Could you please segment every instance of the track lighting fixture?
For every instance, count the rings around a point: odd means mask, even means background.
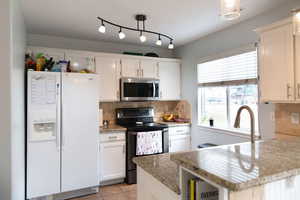
[[[144,15],[140,14],[135,16],[135,20],[137,21],[137,28],[133,28],[119,25],[111,22],[99,17],[96,18],[101,21],[101,25],[98,30],[100,31],[98,32],[104,33],[106,32],[106,28],[104,24],[104,23],[117,27],[119,27],[119,37],[121,40],[125,38],[126,36],[124,32],[121,31],[125,29],[127,30],[134,31],[135,31],[140,33],[139,38],[142,43],[146,42],[147,38],[145,35],[145,33],[149,34],[156,35],[158,36],[158,40],[156,41],[156,45],[161,46],[163,42],[161,37],[163,37],[170,40],[170,43],[168,47],[169,49],[173,49],[174,47],[173,40],[174,39],[169,36],[161,33],[148,30],[145,27],[145,22],[147,18],[146,15]],[[141,27],[139,26],[142,25]]]

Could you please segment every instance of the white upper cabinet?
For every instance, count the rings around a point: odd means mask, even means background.
[[[129,59],[125,58],[127,59],[121,59],[121,69],[122,77],[144,78],[158,78],[157,68],[158,64],[159,63],[155,60],[147,59]]]
[[[119,59],[110,57],[96,57],[96,73],[99,74],[100,92],[100,101],[104,102],[113,101],[119,101],[120,95],[119,87],[120,69],[119,65],[120,61]]]
[[[126,58],[121,60],[121,71],[122,77],[127,77],[136,78],[140,77],[141,72],[140,67],[140,60],[136,59],[128,59]]]
[[[141,60],[140,65],[141,74],[139,75],[143,78],[158,78],[159,74],[158,76],[158,62],[155,60]]]
[[[268,27],[257,30],[259,31],[261,41],[259,49],[259,57],[260,61],[259,71],[260,97],[261,102],[286,102],[295,101],[295,82],[294,75],[295,77],[294,56],[294,45],[293,26],[291,21],[285,21]]]
[[[159,69],[160,89],[160,94],[161,100],[180,100],[181,98],[181,66],[179,62],[165,61],[163,62],[159,62]]]
[[[300,101],[300,36],[295,36],[295,65],[296,77],[295,75],[296,79],[296,100],[299,101]]]

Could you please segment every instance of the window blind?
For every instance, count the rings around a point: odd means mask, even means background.
[[[201,86],[212,86],[225,85],[248,84],[252,84],[257,82],[257,51],[252,51],[250,52],[244,53],[237,55],[215,60],[199,64],[197,65],[198,73],[198,84]]]

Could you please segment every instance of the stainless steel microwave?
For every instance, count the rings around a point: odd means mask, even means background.
[[[159,100],[160,98],[159,93],[160,95],[160,83],[159,79],[138,78],[121,78],[120,81],[121,101],[146,101]]]

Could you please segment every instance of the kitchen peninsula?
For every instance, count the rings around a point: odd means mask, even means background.
[[[178,165],[179,169],[176,174],[173,174],[174,177],[178,176],[178,185],[180,192],[180,199],[185,200],[188,195],[187,185],[189,180],[195,178],[199,178],[215,188],[219,191],[219,200],[284,200],[282,199],[294,200],[299,199],[300,193],[298,189],[300,186],[300,138],[293,141],[279,140],[274,139],[267,141],[259,141],[254,144],[249,143],[245,143],[208,148],[201,150],[171,154],[169,159]],[[156,177],[157,170],[149,171],[149,165],[159,168],[157,160],[161,159],[157,155],[157,159],[152,158],[153,162],[146,161],[144,157],[135,158],[135,162],[138,166],[140,171],[150,174],[159,181],[167,186],[168,182],[164,182],[160,179]],[[138,185],[144,183],[138,182]]]

